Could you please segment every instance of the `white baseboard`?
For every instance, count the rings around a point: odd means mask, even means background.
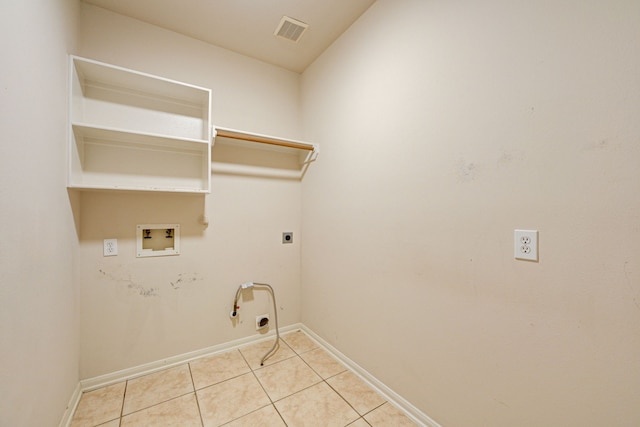
[[[236,349],[272,338],[276,332],[272,332],[262,335],[255,335],[164,359],[92,378],[81,380],[75,390],[63,419],[59,427],[68,427],[83,392],[92,390],[145,375],[192,361],[196,359]],[[340,361],[392,404],[402,411],[415,422],[426,427],[441,427],[440,425],[405,399],[335,348],[314,332],[301,323],[298,323],[279,328],[281,334],[296,330],[302,330],[321,347]]]
[[[347,357],[326,341],[304,325],[302,323],[299,328],[308,335],[327,351],[339,360],[371,387],[385,397],[387,401],[395,406],[403,412],[415,422],[426,427],[441,427],[440,425],[401,396],[392,390],[352,360]]]
[[[269,339],[275,335],[275,330],[266,334],[255,335],[190,352],[126,369],[80,381],[81,389],[84,392],[103,387],[176,366],[192,361],[196,359],[239,348],[251,344]],[[281,334],[294,330],[302,329],[300,324],[294,324],[278,328]]]
[[[60,422],[58,427],[66,427],[70,426],[72,420],[73,414],[74,414],[80,400],[82,394],[82,390],[80,382],[76,386],[74,390]]]

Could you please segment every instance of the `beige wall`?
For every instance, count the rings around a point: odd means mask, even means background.
[[[3,59],[0,71],[0,221],[2,227],[0,242],[0,385],[0,426],[53,426],[59,423],[71,396],[78,383],[78,342],[79,332],[77,294],[74,284],[73,257],[77,247],[77,236],[72,216],[70,199],[66,191],[67,97],[67,55],[75,43],[77,20],[77,5],[75,1],[57,0],[42,0],[23,2],[0,2],[0,42]]]
[[[227,316],[237,284],[250,280],[270,282],[276,288],[281,326],[301,321],[443,426],[636,425],[640,420],[636,394],[640,381],[640,261],[640,172],[639,5],[633,1],[585,2],[566,0],[525,5],[496,0],[482,2],[379,1],[302,76],[302,109],[298,75],[90,6],[81,6],[79,47],[75,49],[76,1],[2,3],[3,50],[10,60],[1,69],[1,219],[0,348],[0,425],[56,425],[80,377],[88,378],[255,334],[253,316],[271,310],[264,293],[243,304],[243,321],[234,327]],[[321,143],[322,155],[300,182],[277,179],[214,174],[212,194],[207,198],[158,194],[67,193],[65,189],[67,51],[214,89],[213,122],[220,125]],[[177,257],[135,259],[133,238],[136,223],[175,222],[182,224],[182,254]],[[540,263],[513,261],[513,228],[540,229]],[[213,158],[250,163],[264,158],[288,164],[288,159],[218,145]],[[119,256],[102,257],[103,238],[118,238]],[[280,244],[282,231],[295,231],[294,245]],[[205,211],[211,220],[207,228],[198,221]]]
[[[100,193],[83,193],[81,197],[80,269],[81,283],[81,378],[89,378],[257,334],[254,316],[274,311],[265,291],[254,291],[254,300],[242,303],[241,321],[234,327],[229,316],[237,286],[246,281],[268,282],[275,288],[279,309],[280,327],[299,322],[300,235],[301,183],[294,180],[215,174],[212,180],[212,194],[205,197],[177,195]],[[213,89],[213,123],[222,126],[292,138],[300,138],[301,128],[298,100],[299,75],[92,6],[83,5],[81,9],[80,46],[78,53],[83,56]],[[181,223],[181,256],[135,259],[135,225],[143,223]],[[245,164],[277,163],[289,168],[291,159],[287,155],[219,145],[213,148],[213,159]],[[119,256],[102,257],[102,240],[106,238],[118,238]],[[281,234],[286,231],[294,231],[294,245],[282,245]],[[210,222],[207,228],[200,221],[205,211]]]
[[[302,88],[305,137],[322,145],[321,158],[303,180],[302,322],[444,426],[639,425],[638,388],[640,381],[640,198],[640,3],[633,1],[549,1],[545,2],[378,0],[352,28],[303,74]],[[540,262],[534,263],[513,260],[513,229],[539,229]]]

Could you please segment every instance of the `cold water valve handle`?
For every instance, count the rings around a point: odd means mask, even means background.
[[[240,307],[237,304],[241,290],[245,289],[249,289],[254,287],[254,282],[245,282],[239,286],[235,296],[233,309],[230,313],[230,316],[232,319],[237,317],[238,314],[237,311]]]

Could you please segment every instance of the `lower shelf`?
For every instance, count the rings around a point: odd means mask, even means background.
[[[133,135],[129,133],[113,130],[74,125],[73,132],[74,143],[70,161],[69,180],[69,188],[90,189],[207,193],[210,181],[210,144],[201,141],[179,140],[152,135]]]

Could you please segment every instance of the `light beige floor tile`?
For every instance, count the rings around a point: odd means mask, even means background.
[[[383,404],[386,400],[350,371],[346,371],[326,380],[330,386],[336,390],[342,397],[362,415],[370,411]]]
[[[325,383],[322,382],[281,400],[274,404],[286,422],[288,426],[321,427],[343,427],[359,418],[358,414],[334,391]]]
[[[113,385],[87,392],[82,395],[71,424],[72,427],[95,426],[120,417],[122,409],[126,382],[122,382]]]
[[[313,349],[318,348],[317,344],[308,337],[304,332],[300,331],[296,331],[281,336],[285,341],[296,353],[300,354]]]
[[[316,349],[300,354],[300,357],[320,376],[325,379],[340,373],[346,371],[346,367],[340,362],[331,356],[324,350],[320,348],[316,348]]]
[[[348,427],[370,427],[370,426],[363,418],[359,418],[359,419],[352,423],[347,426]]]
[[[228,352],[200,359],[190,363],[192,377],[196,390],[236,377],[245,373],[250,372],[250,368],[238,350],[234,350]]]
[[[364,417],[369,424],[374,427],[383,427],[390,426],[405,427],[416,426],[416,424],[397,408],[388,402],[366,415]]]
[[[241,348],[240,351],[249,364],[252,369],[260,369],[261,367],[260,362],[263,356],[272,348],[275,338],[265,341],[264,341]],[[295,356],[295,354],[287,344],[281,339],[278,344],[276,352],[269,357],[264,363],[264,367],[288,358]]]
[[[96,427],[120,427],[120,418],[113,420],[103,424],[101,424],[98,426]]]
[[[248,373],[240,376],[211,386],[197,391],[197,396],[202,417],[205,427],[209,427],[218,426],[236,419],[265,406],[271,403],[261,386],[252,373]]]
[[[154,426],[171,427],[202,427],[197,401],[194,392],[150,407],[123,417],[121,427],[150,427]]]
[[[125,415],[171,399],[194,391],[188,364],[178,366],[128,381],[125,398],[123,414]]]
[[[286,425],[272,404],[265,407],[240,418],[228,424],[223,425],[226,427],[253,427],[257,426],[272,427],[284,427]]]
[[[294,357],[255,371],[255,374],[271,399],[276,401],[319,382],[323,380],[303,361],[298,357]]]

